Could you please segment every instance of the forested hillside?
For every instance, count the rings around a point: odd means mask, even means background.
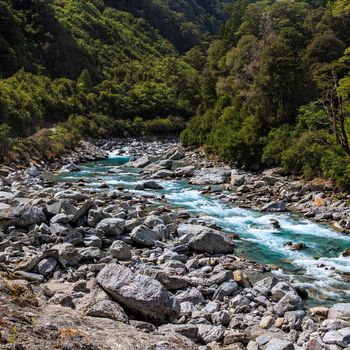
[[[350,150],[349,146],[350,126],[350,6],[349,0],[327,1],[260,1],[236,0],[220,39],[214,40],[208,52],[205,74],[207,81],[198,114],[191,122],[187,130],[182,133],[182,141],[187,145],[204,145],[209,152],[219,155],[224,160],[254,170],[264,167],[283,166],[288,173],[302,174],[308,177],[323,176],[335,179],[341,187],[350,187]]]
[[[201,145],[225,161],[253,170],[281,165],[288,173],[302,174],[308,177],[321,176],[334,178],[341,187],[350,187],[349,105],[350,77],[350,5],[348,0],[327,1],[249,0],[0,0],[0,158],[4,158],[13,146],[12,138],[30,136],[43,128],[56,128],[43,134],[46,141],[54,140],[54,154],[63,151],[81,137],[93,136],[138,135],[145,133],[180,133],[187,120],[192,120],[182,135],[184,145]]]
[[[64,121],[55,129],[60,138],[75,139],[79,136],[105,136],[132,132],[136,134],[148,129],[152,132],[178,132],[183,124],[180,118],[188,118],[193,115],[199,102],[200,77],[198,72],[205,60],[204,52],[208,46],[209,36],[217,32],[221,22],[225,17],[223,6],[224,1],[196,1],[192,0],[174,1],[153,0],[149,1],[57,0],[0,0],[0,132],[2,137],[1,156],[5,155],[9,147],[7,138],[16,136],[25,137],[44,127],[50,127]]]

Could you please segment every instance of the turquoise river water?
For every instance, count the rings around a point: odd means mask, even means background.
[[[237,243],[236,253],[249,259],[264,264],[272,264],[280,267],[272,273],[280,275],[307,288],[314,304],[331,304],[337,301],[345,301],[350,302],[350,258],[339,257],[341,252],[350,246],[350,236],[342,235],[324,225],[317,224],[291,213],[275,214],[268,214],[248,209],[239,208],[214,196],[201,194],[201,187],[192,185],[183,180],[158,180],[165,189],[150,192],[155,194],[164,195],[168,205],[186,210],[190,213],[212,219],[225,231],[239,234],[241,239]],[[136,169],[128,168],[124,165],[130,157],[112,156],[106,160],[82,164],[82,172],[64,174],[59,176],[59,181],[76,181],[82,179],[87,180],[86,186],[97,189],[101,183],[106,183],[111,187],[117,188],[122,187],[128,191],[143,194],[151,191],[135,191],[135,186],[144,181]],[[300,251],[291,251],[283,245],[290,241],[295,243],[304,242],[307,247]],[[270,227],[269,222],[270,218],[276,218],[280,222],[281,230],[277,231]],[[108,171],[113,169],[113,173]]]

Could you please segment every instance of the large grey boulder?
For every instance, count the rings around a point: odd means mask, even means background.
[[[231,180],[231,184],[234,186],[241,186],[245,183],[246,179],[246,176],[244,175],[240,175],[232,173]]]
[[[125,166],[130,167],[139,168],[143,168],[152,163],[155,159],[150,158],[148,155],[145,155],[140,158],[133,161],[127,163]]]
[[[278,282],[271,290],[272,300],[277,302],[278,301],[284,297],[287,293],[291,293],[292,294],[297,295],[296,291],[294,289],[289,283],[281,281],[282,282]]]
[[[278,316],[283,316],[285,312],[290,311],[297,310],[302,308],[302,302],[301,298],[297,295],[289,293],[288,293],[283,297],[282,297],[274,307],[274,310]]]
[[[166,170],[171,170],[173,164],[172,160],[163,160],[156,163],[154,163],[147,165],[144,169],[151,172],[157,172],[157,171],[165,169]]]
[[[328,319],[338,319],[346,321],[350,321],[350,303],[338,303],[340,304],[336,304],[331,307],[328,313]]]
[[[193,166],[188,166],[184,167],[181,167],[176,169],[175,172],[175,176],[178,177],[192,177],[194,174],[196,168]]]
[[[99,222],[99,223],[96,227],[97,230],[100,230],[109,236],[118,236],[122,234],[124,230],[125,226],[125,220],[120,218],[106,218]]]
[[[198,235],[191,238],[189,242],[189,245],[191,249],[199,253],[220,254],[228,254],[234,252],[234,248],[232,243],[228,241],[226,237],[218,231],[212,229],[208,229]]]
[[[269,294],[274,286],[278,284],[278,282],[279,282],[277,278],[273,276],[271,276],[263,279],[255,283],[253,288],[252,291],[255,296],[263,295],[265,296]]]
[[[158,179],[169,178],[174,177],[174,172],[170,170],[164,169],[160,169],[162,170],[159,170],[152,175],[151,178],[156,178],[154,179],[160,178]]]
[[[210,185],[223,184],[229,182],[231,177],[231,171],[230,169],[218,168],[203,168],[205,169],[198,170],[194,172],[194,176],[190,181],[191,184],[200,185]]]
[[[141,225],[136,227],[131,231],[130,238],[136,243],[143,246],[149,247],[154,246],[155,242],[160,239],[159,238],[159,234],[148,227],[149,226],[143,225]]]
[[[348,328],[343,328],[338,330],[326,332],[323,338],[323,342],[327,344],[332,344],[337,345],[341,347],[346,348],[350,346],[350,327],[346,327]]]
[[[162,186],[158,183],[156,181],[148,180],[150,181],[146,181],[142,183],[143,190],[144,189],[155,189],[153,190],[163,189],[163,186]]]
[[[177,228],[177,233],[179,237],[181,237],[185,236],[188,242],[190,238],[198,235],[201,233],[206,231],[210,229],[209,228],[201,225],[195,224],[189,224],[181,223]]]
[[[282,201],[276,201],[268,203],[261,208],[261,211],[270,212],[284,212],[288,210],[286,206],[286,203]]]
[[[180,305],[177,299],[168,292],[160,282],[148,276],[133,272],[128,268],[124,266],[115,264],[110,264],[103,268],[97,276],[97,280],[100,285],[113,299],[132,312],[141,316],[142,318],[147,319],[159,324],[167,323],[172,321],[180,315]]]
[[[167,153],[166,157],[172,160],[179,160],[184,158],[185,157],[185,153],[183,149],[181,148],[177,148],[172,150],[171,150]]]
[[[21,206],[19,207],[4,209],[0,211],[0,228],[6,228],[10,226],[21,227],[27,227],[33,224],[40,224],[46,220],[45,216],[42,209],[38,207],[28,206]]]
[[[234,281],[233,280],[229,280],[229,281],[222,283],[218,289],[215,292],[212,299],[221,301],[225,296],[228,296],[232,294],[239,289],[239,288],[238,284]]]

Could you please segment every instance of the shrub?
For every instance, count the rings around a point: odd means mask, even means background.
[[[4,161],[11,147],[11,141],[10,137],[11,131],[10,127],[6,124],[0,124],[0,161]]]

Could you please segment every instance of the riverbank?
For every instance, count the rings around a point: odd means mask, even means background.
[[[181,148],[176,138],[162,138],[160,143],[165,145],[167,153],[173,149],[176,154],[174,159],[178,166],[191,167],[185,175],[172,172],[156,172],[160,170],[169,170],[167,165],[159,165],[152,169],[146,169],[144,174],[163,179],[184,177],[194,184],[209,186],[205,191],[214,195],[218,195],[218,188],[213,190],[210,186],[220,186],[232,193],[226,200],[240,206],[268,212],[284,212],[289,211],[299,213],[312,221],[329,224],[335,229],[343,233],[350,233],[350,193],[336,191],[332,181],[318,178],[308,181],[296,176],[288,176],[283,173],[283,169],[279,168],[269,169],[259,173],[252,173],[237,169],[232,169],[223,163],[209,158],[202,149],[191,150]],[[89,143],[84,143],[74,152],[53,162],[49,169],[57,169],[65,164],[82,162],[92,160],[104,159],[110,154],[122,155],[127,153],[133,158],[149,154],[154,160],[161,159],[167,159],[166,155],[156,151],[159,139],[154,137],[147,137],[138,139],[128,139],[102,140],[95,144]]]
[[[141,172],[141,183],[137,183],[137,191],[130,192],[125,187],[115,188],[105,182],[99,173],[95,174],[97,182],[93,188],[85,176],[90,176],[84,168],[64,166],[60,174],[70,181],[51,182],[33,169],[9,174],[2,180],[0,227],[2,231],[0,245],[0,265],[3,272],[1,282],[1,305],[17,317],[3,317],[4,329],[1,333],[5,349],[13,349],[13,344],[22,345],[25,349],[50,348],[54,345],[74,347],[73,342],[95,349],[239,349],[268,349],[329,348],[347,348],[349,336],[350,304],[340,304],[329,309],[320,307],[305,311],[303,304],[308,292],[298,286],[270,274],[271,267],[245,260],[234,253],[241,243],[235,236],[229,236],[211,222],[180,208],[171,208],[162,194],[153,192],[161,187],[164,179],[175,179],[197,183],[202,191],[228,202],[244,205],[259,202],[247,192],[236,190],[242,186],[254,186],[255,192],[263,188],[255,181],[268,181],[247,178],[243,180],[229,168],[218,169],[199,153],[182,151],[174,142],[145,142],[123,140],[104,147],[114,156],[132,155],[133,162],[128,164],[129,171]],[[16,289],[28,294],[28,301],[37,300],[25,307]],[[123,176],[120,166],[114,166],[107,171]],[[36,319],[26,324],[21,321],[29,313]],[[195,169],[200,166],[208,166],[204,172]],[[266,186],[279,188],[278,182]],[[275,174],[258,176],[281,177]],[[90,338],[96,331],[98,336]]]

